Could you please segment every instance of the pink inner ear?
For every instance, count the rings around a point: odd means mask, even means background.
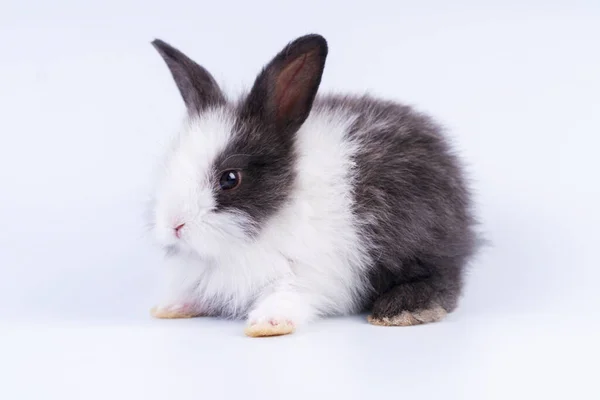
[[[299,105],[306,101],[312,90],[311,80],[314,79],[318,71],[318,61],[316,57],[316,50],[305,54],[292,61],[282,70],[277,78],[275,92],[275,96],[277,107],[277,118],[295,117],[294,113],[294,109]]]
[[[280,73],[277,85],[278,91],[282,92],[277,94],[277,99],[279,106],[280,113],[286,111],[292,104],[293,100],[293,94],[290,95],[290,89],[298,77],[299,72],[301,71],[305,64],[307,56],[304,55],[293,62]],[[282,89],[278,89],[281,87],[282,85]]]

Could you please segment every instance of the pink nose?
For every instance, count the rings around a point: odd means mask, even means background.
[[[174,228],[175,232],[175,236],[179,239],[181,234],[180,231],[184,226],[186,224],[182,223]]]

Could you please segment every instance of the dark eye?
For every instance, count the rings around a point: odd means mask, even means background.
[[[241,182],[241,175],[238,171],[234,170],[228,170],[223,173],[220,179],[220,186],[222,190],[230,190],[236,188]]]

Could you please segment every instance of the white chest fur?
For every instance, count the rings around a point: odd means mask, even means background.
[[[352,213],[353,158],[357,146],[344,137],[353,117],[342,114],[325,114],[313,113],[297,134],[297,180],[289,203],[271,218],[252,242],[237,241],[229,248],[222,245],[219,257],[207,262],[199,262],[197,256],[173,261],[182,264],[174,269],[176,287],[187,287],[186,293],[193,296],[194,300],[215,313],[230,317],[245,317],[258,299],[284,287],[284,291],[296,293],[309,308],[297,313],[300,320],[322,315],[341,314],[356,310],[367,285],[364,272],[368,265],[368,244],[365,238],[359,237],[356,220]]]

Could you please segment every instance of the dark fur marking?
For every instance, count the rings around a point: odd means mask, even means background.
[[[357,177],[355,184],[355,213],[360,224],[362,236],[372,241],[371,257],[376,261],[368,277],[372,289],[371,296],[364,301],[365,307],[371,307],[374,301],[374,313],[379,317],[392,317],[404,310],[412,311],[438,304],[449,312],[455,308],[461,293],[465,267],[476,249],[475,220],[471,208],[471,199],[460,163],[436,124],[428,117],[400,104],[370,97],[328,96],[317,100],[315,107],[330,111],[342,109],[358,117],[347,137],[360,142],[360,149],[356,157]]]

